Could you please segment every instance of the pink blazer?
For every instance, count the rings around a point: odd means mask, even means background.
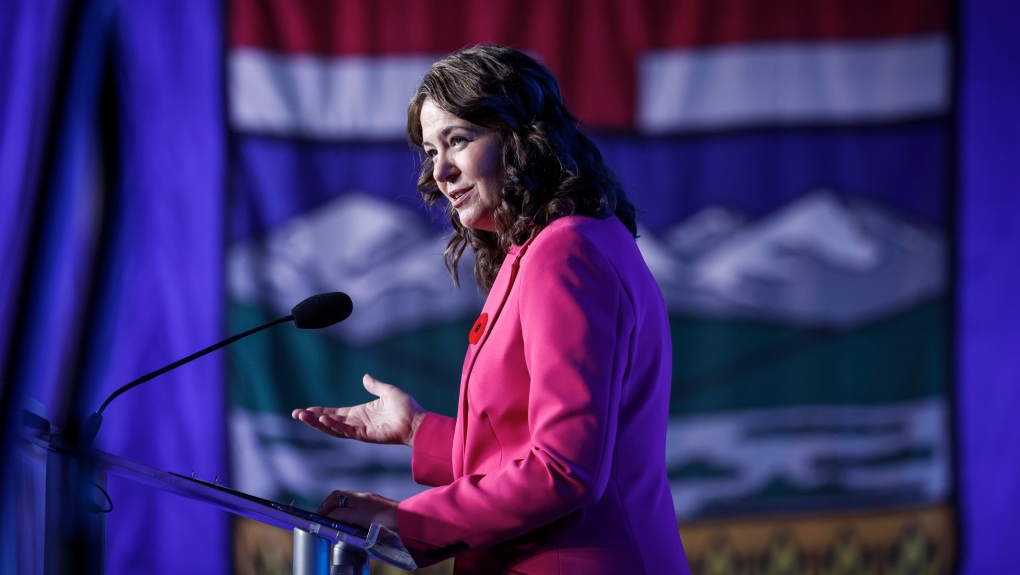
[[[558,219],[531,241],[510,251],[469,338],[456,419],[429,413],[415,436],[412,467],[415,481],[435,487],[400,503],[398,510],[399,535],[420,566],[456,555],[456,573],[674,573],[689,574],[668,486],[664,458],[671,375],[671,346],[667,314],[661,294],[630,234],[617,218],[599,219],[577,216]]]

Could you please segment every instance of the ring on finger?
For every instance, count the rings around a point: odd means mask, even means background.
[[[338,500],[338,504],[339,508],[343,508],[346,507],[347,499],[347,495],[343,494],[340,494]]]

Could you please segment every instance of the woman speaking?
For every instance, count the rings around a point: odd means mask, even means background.
[[[489,294],[479,317],[467,335],[457,418],[425,412],[409,394],[365,375],[364,386],[378,399],[354,407],[298,409],[293,417],[336,438],[411,446],[414,481],[433,488],[399,502],[373,494],[337,490],[327,496],[317,512],[339,520],[366,525],[376,522],[397,531],[419,566],[455,556],[455,573],[562,573],[566,574],[689,573],[668,485],[664,458],[671,375],[670,334],[664,300],[637,247],[634,209],[598,151],[563,103],[556,80],[546,67],[519,51],[499,46],[479,46],[454,53],[431,66],[409,104],[407,132],[411,145],[423,152],[418,188],[427,202],[445,202],[454,231],[444,257],[456,284],[458,262],[467,247],[474,252],[474,279]]]

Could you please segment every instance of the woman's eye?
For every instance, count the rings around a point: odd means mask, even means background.
[[[452,136],[450,142],[451,140],[451,145],[456,145],[467,142],[466,138],[459,136]]]

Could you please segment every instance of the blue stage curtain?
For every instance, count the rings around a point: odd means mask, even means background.
[[[62,11],[66,6],[66,0],[16,2],[6,5],[0,24],[0,77],[5,85],[0,91],[0,200],[0,350],[7,350],[21,277],[26,240],[32,219],[31,207],[36,196],[36,180],[51,97],[54,69],[52,46],[60,25]]]
[[[1016,536],[1020,529],[1020,459],[1016,456],[1020,435],[1017,413],[1020,403],[1020,305],[1017,300],[1020,289],[1020,80],[1016,71],[1019,54],[1015,39],[1020,26],[1020,4],[1010,0],[972,0],[962,2],[959,158],[959,200],[958,395],[959,470],[962,520],[962,572],[968,575],[1020,573],[1016,555]]]
[[[2,266],[0,332],[3,349],[5,439],[18,421],[13,417],[25,394],[41,402],[53,424],[65,428],[95,409],[103,397],[124,383],[224,338],[223,281],[225,123],[223,119],[222,55],[223,5],[205,0],[120,1],[116,0],[50,1],[5,2],[0,13],[0,54],[2,160],[0,164],[0,262]],[[126,394],[110,405],[95,444],[102,450],[160,469],[227,481],[223,356],[209,356]],[[107,520],[106,572],[111,573],[229,573],[229,516],[223,511],[113,476],[107,489],[115,507]],[[2,556],[11,550],[10,511],[4,508]],[[0,562],[0,572],[13,564]]]
[[[223,338],[223,260],[225,130],[222,101],[222,6],[208,0],[120,2],[114,65],[116,76],[121,159],[118,179],[119,227],[114,233],[114,267],[108,270],[102,329],[95,337],[107,361],[94,363],[91,373],[103,396],[117,386]],[[213,354],[125,394],[107,410],[97,444],[108,451],[160,469],[226,481],[223,356]],[[111,514],[108,524],[108,573],[221,573],[229,571],[228,515],[209,506],[116,478],[109,489],[121,513]]]

